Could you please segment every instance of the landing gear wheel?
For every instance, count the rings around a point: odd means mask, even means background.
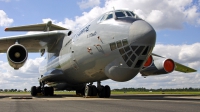
[[[52,96],[54,95],[54,88],[52,87],[48,87],[49,89],[49,95]]]
[[[36,96],[37,95],[37,91],[36,86],[32,86],[31,89],[31,94],[32,96]]]
[[[37,93],[41,93],[41,87],[39,85],[37,88],[36,86]]]
[[[44,88],[43,92],[44,96],[48,96],[49,94],[48,95],[49,91],[49,88],[48,87],[44,87]]]
[[[80,90],[76,90],[76,95],[81,95],[81,94]]]
[[[105,87],[103,86],[101,86],[101,88],[98,92],[99,99],[100,98],[104,98],[105,96]]]
[[[97,89],[95,85],[93,85],[92,87],[91,85],[92,91],[92,96],[97,96]]]
[[[80,90],[76,90],[76,95],[79,95],[84,96],[85,92],[85,88],[84,88]]]
[[[87,97],[88,96],[92,96],[92,86],[88,85],[86,85],[85,90],[85,96]]]
[[[105,87],[105,98],[109,98],[111,93],[110,87],[107,85]]]

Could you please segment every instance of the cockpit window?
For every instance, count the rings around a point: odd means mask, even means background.
[[[134,18],[135,16],[136,15],[132,12],[129,12],[131,13]]]
[[[132,17],[137,19],[141,19],[137,16],[136,17],[136,13],[135,15],[132,11],[122,10],[117,10],[115,11],[111,11],[106,13],[100,17],[99,18],[97,22],[98,23],[103,22],[101,21],[108,20],[114,18],[115,15],[116,17],[117,18],[128,17]]]
[[[113,14],[112,13],[108,14],[108,15],[106,19],[107,20],[113,18]]]
[[[126,12],[127,16],[130,16],[128,17],[132,16],[127,10]]]
[[[106,15],[104,15],[100,17],[98,21],[99,22],[103,21],[105,16]]]
[[[122,12],[115,12],[116,16],[119,17],[125,17],[126,15]]]

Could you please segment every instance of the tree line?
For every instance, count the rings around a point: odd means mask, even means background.
[[[200,91],[200,88],[191,88],[193,87],[185,88],[165,88],[153,89],[149,89],[142,87],[140,88],[125,88],[117,89],[113,89],[113,91],[124,91],[122,92],[127,91],[131,91],[135,92],[133,91],[138,92],[147,92],[151,91],[158,92],[168,91],[170,92],[181,91],[179,92],[184,91],[190,91],[188,92],[195,91],[193,92],[198,91]]]
[[[27,90],[25,87],[24,90],[16,89],[0,89],[0,92],[26,92]]]

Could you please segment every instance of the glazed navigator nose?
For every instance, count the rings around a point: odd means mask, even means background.
[[[138,20],[134,22],[133,22],[131,26],[130,25],[129,34],[129,39],[130,43],[134,43],[146,45],[154,46],[156,41],[156,33],[152,26],[145,21],[143,20]]]

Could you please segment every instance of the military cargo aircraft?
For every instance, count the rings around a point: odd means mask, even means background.
[[[160,56],[156,54],[152,53],[156,40],[156,33],[153,27],[148,23],[137,16],[134,12],[126,10],[114,10],[103,14],[86,25],[77,32],[72,32],[71,30],[55,25],[50,20],[48,23],[13,27],[6,28],[5,31],[42,31],[35,34],[28,34],[8,37],[0,38],[0,53],[7,53],[7,58],[10,66],[17,70],[24,65],[28,57],[28,52],[40,52],[42,57],[45,53],[46,55],[45,61],[40,64],[39,71],[40,75],[39,82],[39,86],[33,86],[31,89],[31,95],[36,96],[39,92],[46,96],[50,96],[54,95],[54,90],[75,90],[77,94],[88,96],[110,97],[111,92],[109,85],[103,86],[101,82],[108,79],[115,81],[122,82],[128,81],[135,77],[140,72],[144,77],[148,76],[165,74],[173,72],[174,70],[186,73],[197,71],[195,70],[175,62],[171,59]],[[93,85],[93,82],[97,82],[97,86]]]

